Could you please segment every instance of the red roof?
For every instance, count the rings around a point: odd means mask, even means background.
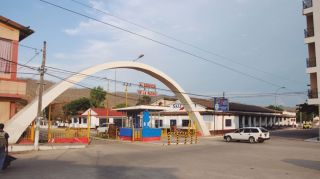
[[[107,112],[108,112],[108,116],[119,117],[125,116],[125,113],[116,111],[111,109],[101,108],[91,108],[91,110],[95,112],[96,114],[97,112],[97,116],[107,116]]]

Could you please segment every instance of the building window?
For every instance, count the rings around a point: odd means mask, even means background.
[[[10,73],[11,69],[12,53],[12,41],[7,40],[3,39],[0,38],[0,73]]]
[[[160,128],[163,127],[163,121],[161,120],[155,120],[155,126],[156,128]]]
[[[190,120],[186,119],[183,119],[182,122],[182,127],[188,127],[189,125]]]
[[[175,119],[171,119],[170,122],[170,126],[176,126],[176,120]]]
[[[232,126],[231,119],[226,119],[225,122],[225,127],[231,127]]]
[[[83,124],[86,124],[87,122],[87,118],[82,118]]]
[[[78,119],[77,118],[73,118],[73,123],[78,123]]]

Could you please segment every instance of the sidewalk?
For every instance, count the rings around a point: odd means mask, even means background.
[[[318,137],[314,137],[316,138],[312,138],[304,140],[304,141],[309,142],[320,143],[320,140],[318,140]]]

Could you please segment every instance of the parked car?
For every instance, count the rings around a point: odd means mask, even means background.
[[[98,127],[97,130],[98,133],[106,133],[108,131],[109,127],[109,123],[104,123]]]
[[[268,140],[270,139],[270,135],[269,131],[264,128],[260,127],[244,127],[246,128],[241,128],[235,131],[236,132],[228,133],[224,134],[224,138],[226,142],[229,142],[234,140],[237,141],[250,141],[248,142],[253,143],[257,142],[262,143],[266,140]]]

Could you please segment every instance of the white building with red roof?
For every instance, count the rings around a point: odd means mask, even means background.
[[[90,127],[93,128],[100,126],[105,123],[112,124],[114,124],[119,127],[125,126],[127,121],[126,119],[126,115],[125,113],[110,109],[102,108],[90,108],[83,113],[81,115],[72,117],[71,120],[70,127],[79,128],[87,128],[88,126],[87,122],[88,120],[89,114],[90,116]]]

